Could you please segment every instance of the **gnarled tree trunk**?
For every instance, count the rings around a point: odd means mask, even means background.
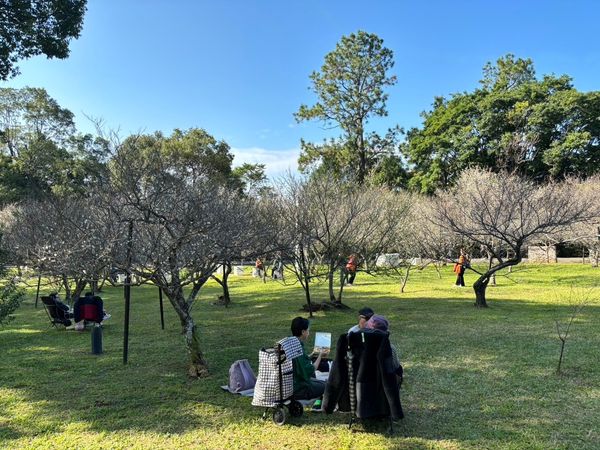
[[[219,302],[219,304],[223,304],[227,308],[231,302],[230,295],[228,287],[228,278],[232,271],[232,265],[230,261],[227,261],[222,263],[222,279],[215,276],[210,276],[223,288],[223,293],[222,297]]]
[[[475,292],[476,298],[475,307],[487,307],[486,299],[485,295],[487,286],[489,282],[490,278],[484,274],[473,284],[473,288]]]
[[[495,266],[490,268],[477,279],[473,285],[475,293],[476,298],[475,307],[487,307],[486,296],[486,289],[491,278],[495,277],[495,273],[505,268],[510,268],[515,265],[516,265],[521,261],[520,252],[516,252],[518,256],[513,259],[507,260]]]
[[[201,350],[198,326],[194,322],[191,316],[188,315],[183,324],[183,331],[185,342],[189,357],[189,364],[190,364],[188,372],[189,376],[194,377],[203,377],[208,375],[208,365]]]
[[[195,323],[189,312],[189,308],[182,291],[181,287],[170,287],[164,286],[163,291],[173,306],[180,320],[182,327],[182,332],[189,359],[189,364],[188,373],[190,377],[203,377],[209,375],[208,366],[201,349],[199,331],[198,327]]]

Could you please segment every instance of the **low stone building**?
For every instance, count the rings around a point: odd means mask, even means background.
[[[528,262],[539,263],[557,263],[557,254],[555,245],[532,245],[528,247]]]

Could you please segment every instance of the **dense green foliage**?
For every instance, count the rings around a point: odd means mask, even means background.
[[[216,139],[203,129],[197,128],[193,128],[183,131],[176,128],[169,137],[160,132],[144,135],[132,135],[124,140],[120,150],[129,167],[124,172],[128,178],[134,174],[140,180],[150,177],[169,166],[168,174],[182,181],[192,183],[200,179],[207,179],[215,183],[240,191],[262,186],[265,180],[264,165],[247,163],[234,169],[232,165],[234,156],[230,151],[230,147],[225,141]],[[113,160],[112,164],[119,164],[118,160]]]
[[[69,54],[68,44],[71,39],[79,37],[81,31],[87,0],[0,0],[0,80],[6,80],[18,74],[19,70],[16,64],[19,60],[42,54],[50,58],[66,58]]]
[[[370,172],[376,169],[381,158],[393,152],[399,130],[391,130],[384,138],[374,133],[367,133],[366,126],[370,118],[387,116],[386,102],[389,95],[383,89],[396,83],[396,77],[388,75],[394,64],[392,51],[383,46],[383,40],[376,35],[359,31],[342,37],[335,50],[325,55],[325,61],[320,71],[311,73],[312,89],[319,100],[312,106],[301,105],[295,116],[297,121],[318,120],[329,126],[339,127],[343,133],[340,138],[317,144],[301,141],[302,154],[299,161],[301,169],[307,170],[316,168],[330,172],[346,178],[354,178],[361,184]]]
[[[560,179],[569,175],[588,176],[600,170],[600,91],[583,93],[576,90],[568,76],[547,75],[537,79],[531,59],[515,59],[511,54],[499,59],[495,65],[486,65],[480,87],[471,92],[457,93],[448,99],[441,97],[435,99],[432,110],[423,114],[423,127],[410,130],[403,151],[411,168],[410,186],[416,190],[429,193],[453,184],[463,169],[475,165],[498,171],[518,172],[539,182],[551,179]]]
[[[60,106],[43,88],[27,88],[22,89],[0,88],[0,205],[21,200],[25,198],[39,198],[49,193],[61,194],[80,193],[88,186],[106,177],[105,163],[109,155],[109,145],[106,139],[76,133],[72,112]]]
[[[484,77],[475,91],[452,94],[450,98],[436,97],[431,110],[423,113],[423,125],[409,130],[405,142],[399,145],[400,128],[391,129],[385,136],[366,132],[366,126],[370,118],[387,115],[385,87],[395,84],[397,77],[386,74],[394,65],[392,51],[384,47],[382,38],[360,31],[341,38],[335,50],[326,55],[321,71],[311,73],[312,88],[318,100],[312,107],[302,105],[295,116],[297,121],[318,120],[329,127],[339,127],[344,134],[320,143],[301,141],[300,170],[311,173],[328,172],[338,178],[394,187],[407,187],[423,193],[433,193],[436,189],[451,186],[465,168],[479,166],[498,171],[516,172],[541,182],[573,175],[586,177],[600,170],[600,91],[584,93],[574,88],[571,77],[550,75],[537,78],[532,60],[517,58],[509,54],[483,67]]]
[[[90,334],[51,329],[44,310],[33,310],[32,292],[12,323],[0,330],[0,448],[205,448],[434,449],[597,449],[600,445],[600,373],[598,367],[600,308],[597,302],[587,305],[574,323],[567,345],[562,377],[554,374],[560,348],[554,320],[568,319],[572,307],[566,299],[572,285],[588,287],[598,282],[598,270],[583,265],[557,265],[549,266],[525,266],[489,289],[490,308],[482,311],[472,307],[472,289],[454,289],[451,267],[444,268],[441,280],[432,269],[414,273],[402,296],[396,283],[359,273],[355,286],[346,293],[345,301],[354,310],[316,313],[311,330],[341,334],[356,321],[356,311],[367,304],[390,319],[392,339],[400,350],[406,377],[401,395],[406,415],[393,436],[385,435],[386,425],[378,422],[355,425],[355,433],[347,430],[348,415],[336,413],[332,417],[310,412],[282,427],[260,419],[263,410],[250,406],[250,399],[223,393],[218,386],[227,383],[229,365],[236,359],[248,358],[256,371],[258,349],[289,333],[289,325],[304,300],[300,286],[286,286],[245,277],[233,277],[231,284],[233,304],[227,309],[210,304],[221,292],[217,284],[209,283],[196,306],[212,376],[197,381],[185,378],[186,355],[180,344],[181,330],[173,310],[165,308],[166,330],[161,331],[156,287],[133,288],[130,335],[130,364],[123,367],[121,357],[123,308],[122,291],[110,288],[103,295],[107,309],[114,315],[104,328],[104,356],[90,355]],[[326,284],[314,288],[315,299],[327,299]],[[466,272],[467,285],[473,282],[473,274]]]

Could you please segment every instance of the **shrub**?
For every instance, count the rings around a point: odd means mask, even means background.
[[[0,287],[0,325],[7,323],[13,319],[12,313],[19,307],[25,295],[24,291],[16,286],[15,281],[11,279],[7,283]]]

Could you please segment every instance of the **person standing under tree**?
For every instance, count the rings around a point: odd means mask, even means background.
[[[353,254],[351,255],[350,255],[349,259],[345,267],[346,276],[346,280],[348,285],[352,286],[356,276],[356,273],[358,264],[358,260],[357,255]]]
[[[469,260],[464,250],[465,249],[460,249],[460,255],[458,261],[454,266],[454,271],[457,275],[457,280],[456,278],[455,286],[461,287],[465,287],[464,276],[465,269],[470,266]]]
[[[275,256],[272,267],[271,274],[271,278],[275,280],[279,279],[283,280],[283,263],[282,258],[280,253],[277,253]]]
[[[261,259],[259,258],[257,258],[255,264],[255,273],[257,277],[262,278],[263,278],[264,269],[264,265]]]

